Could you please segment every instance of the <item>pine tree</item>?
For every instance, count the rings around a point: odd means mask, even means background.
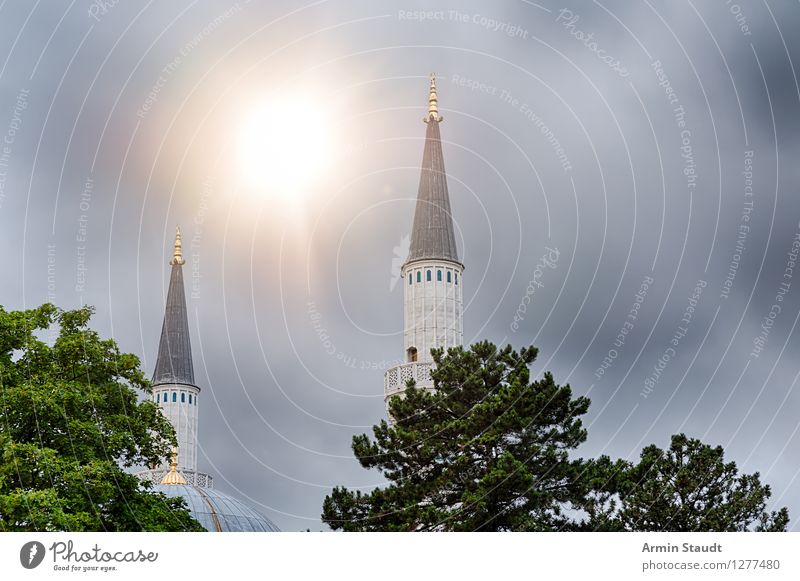
[[[389,403],[393,424],[383,421],[373,429],[374,440],[365,435],[354,436],[352,448],[363,468],[380,470],[390,484],[366,494],[337,486],[324,501],[322,518],[331,528],[350,531],[381,530],[450,531],[554,530],[571,524],[565,511],[583,499],[587,464],[568,455],[587,438],[580,417],[586,413],[590,401],[584,397],[573,398],[569,385],[558,386],[550,373],[532,382],[529,368],[538,353],[534,347],[514,351],[509,345],[501,350],[489,342],[481,342],[468,349],[432,350],[435,368],[432,374],[434,391],[419,389],[410,384],[404,398],[396,397]]]
[[[593,530],[644,531],[785,531],[789,520],[788,510],[784,507],[772,512],[765,510],[771,494],[770,486],[761,484],[759,473],[740,475],[735,462],[725,462],[723,448],[710,446],[683,434],[673,435],[669,448],[664,451],[653,444],[643,449],[638,464],[620,461],[614,465],[605,464],[605,476],[598,475],[596,491],[601,491],[591,497],[587,504],[590,517],[586,522],[586,529]]]
[[[363,468],[379,470],[389,484],[367,493],[336,486],[323,502],[322,520],[336,531],[378,531],[785,531],[789,520],[788,509],[766,511],[771,487],[762,484],[758,473],[740,475],[734,462],[725,463],[722,447],[712,447],[682,434],[673,436],[669,450],[646,446],[638,463],[601,457],[594,459],[572,458],[571,454],[588,437],[581,421],[591,402],[585,397],[574,398],[569,385],[558,386],[549,372],[531,382],[529,368],[538,353],[534,347],[514,351],[509,345],[502,350],[484,341],[471,347],[432,351],[434,390],[417,389],[411,382],[403,398],[395,396],[388,404],[394,423],[384,421],[373,427],[373,439],[364,434],[353,437],[352,449]]]

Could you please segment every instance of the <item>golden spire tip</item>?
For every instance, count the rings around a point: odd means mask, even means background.
[[[183,265],[185,261],[182,256],[182,247],[180,227],[176,225],[176,233],[174,245],[174,251],[172,260],[170,261],[170,265]]]
[[[426,124],[432,119],[440,122],[444,119],[439,115],[438,108],[438,99],[436,91],[436,85],[435,83],[436,77],[435,73],[431,73],[430,78],[429,106],[428,113],[425,119]]]
[[[183,485],[188,484],[183,476],[177,469],[177,448],[173,447],[170,464],[170,469],[161,480],[160,484],[175,485]]]

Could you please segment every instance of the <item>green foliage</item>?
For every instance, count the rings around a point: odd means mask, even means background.
[[[758,473],[739,475],[735,462],[725,462],[722,447],[713,447],[681,434],[672,437],[671,444],[665,451],[652,444],[642,451],[640,461],[635,464],[621,461],[614,465],[605,465],[606,476],[599,475],[598,496],[594,497],[587,528],[593,530],[650,531],[785,531],[789,520],[788,510],[784,508],[771,512],[766,512],[766,504],[771,495],[770,486],[761,484]]]
[[[789,518],[787,508],[766,512],[770,488],[760,483],[759,474],[739,475],[734,462],[724,463],[722,447],[715,448],[677,434],[666,452],[652,445],[644,449],[638,463],[601,457],[587,460],[571,458],[570,454],[588,437],[580,418],[587,412],[590,401],[584,397],[573,398],[569,385],[558,386],[548,372],[538,381],[530,381],[529,367],[536,359],[536,348],[523,348],[517,353],[509,346],[501,350],[484,341],[466,349],[434,350],[433,391],[418,389],[411,382],[403,397],[394,397],[388,406],[395,423],[382,422],[373,428],[373,439],[364,434],[353,437],[352,449],[363,468],[379,470],[389,485],[366,492],[336,486],[323,502],[322,520],[336,531],[537,531],[560,530],[631,531],[785,531]]]
[[[587,464],[567,455],[587,438],[580,417],[588,410],[589,400],[583,397],[573,398],[569,386],[558,386],[548,372],[540,380],[531,382],[529,368],[538,353],[534,347],[515,351],[509,346],[499,351],[492,343],[481,342],[468,349],[452,348],[445,357],[441,350],[432,352],[436,366],[432,374],[436,389],[428,391],[409,385],[404,398],[396,397],[389,403],[394,425],[383,421],[374,428],[374,441],[364,435],[353,437],[353,450],[363,468],[380,470],[390,485],[366,494],[337,486],[324,502],[322,518],[331,528],[345,530],[446,530],[450,531],[549,530],[565,526],[570,522],[563,510],[582,498],[584,491],[580,476]]]
[[[154,465],[165,461],[176,442],[172,427],[152,400],[137,401],[137,391],[152,393],[135,355],[121,353],[114,340],[102,339],[87,326],[92,313],[89,307],[67,312],[47,304],[32,310],[7,312],[0,308],[0,531],[76,531],[203,530],[187,511],[183,499],[172,499],[147,491],[141,480],[122,469],[138,465]],[[39,338],[49,332],[54,333],[58,333],[51,345]]]

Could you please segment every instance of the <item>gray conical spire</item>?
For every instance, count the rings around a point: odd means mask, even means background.
[[[458,258],[442,151],[439,124],[443,119],[438,113],[438,101],[435,84],[435,76],[431,74],[431,81],[428,113],[424,119],[427,126],[418,195],[414,218],[410,248],[407,262],[425,259],[439,259],[458,262]]]
[[[194,378],[188,321],[182,271],[182,267],[185,261],[182,257],[180,228],[177,228],[173,257],[170,263],[172,267],[164,317],[156,364],[153,379],[153,385],[166,384],[182,384],[195,385]]]

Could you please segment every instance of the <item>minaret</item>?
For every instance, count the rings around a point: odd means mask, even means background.
[[[184,262],[182,255],[180,228],[176,228],[173,257],[170,262],[171,272],[161,335],[153,379],[153,399],[159,403],[164,414],[172,424],[176,432],[178,441],[177,470],[193,474],[197,471],[198,413],[198,400],[200,389],[195,383],[182,269]]]
[[[439,114],[435,80],[435,76],[431,74],[427,116],[423,119],[427,126],[418,193],[408,257],[401,270],[404,285],[404,364],[387,370],[384,381],[385,400],[404,391],[407,380],[414,379],[418,387],[433,388],[430,372],[432,366],[431,349],[459,346],[463,343],[462,312],[463,308],[462,277],[464,266],[458,258],[444,164],[439,126],[443,119]]]

